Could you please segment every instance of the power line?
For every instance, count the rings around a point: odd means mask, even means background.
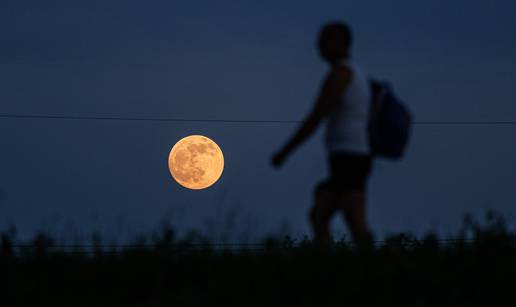
[[[47,252],[60,252],[70,254],[117,254],[134,251],[152,251],[154,250],[176,252],[201,251],[205,250],[220,251],[229,251],[240,252],[244,251],[253,252],[262,252],[278,250],[295,250],[314,247],[313,242],[309,241],[300,241],[296,239],[285,241],[280,240],[270,243],[230,243],[208,242],[203,243],[193,242],[168,242],[151,244],[147,243],[139,244],[55,244],[49,243],[45,244],[13,242],[3,247],[9,246],[15,254],[26,252],[36,252],[39,250],[43,250]],[[395,237],[390,239],[380,240],[373,241],[374,248],[381,248],[397,247],[406,248],[415,248],[430,244],[430,245],[445,248],[452,246],[466,246],[471,247],[477,244],[483,244],[484,240],[477,238],[466,238],[462,237],[442,239],[421,239],[405,237]],[[356,246],[352,241],[344,240],[339,240],[332,243],[329,248],[352,248]],[[507,239],[514,244],[516,236],[507,233]]]
[[[10,114],[0,114],[0,118],[21,119],[27,119],[72,120],[92,120],[115,121],[142,121],[165,122],[203,122],[226,123],[300,123],[303,121],[293,120],[244,120],[222,119],[193,119],[171,118],[147,117],[149,118],[139,117],[130,117],[100,116],[70,116],[48,115],[32,115]]]
[[[57,115],[37,115],[15,114],[0,114],[0,118],[7,119],[29,119],[52,120],[80,120],[115,121],[129,121],[152,122],[195,122],[218,123],[231,123],[254,124],[298,124],[304,122],[300,120],[263,120],[217,119],[192,119],[178,118],[156,117],[131,117],[109,116],[79,116]],[[516,125],[516,121],[484,121],[480,120],[474,121],[462,121],[455,120],[451,121],[415,121],[413,125],[497,125]]]
[[[516,121],[417,121],[413,124],[420,125],[515,125]]]

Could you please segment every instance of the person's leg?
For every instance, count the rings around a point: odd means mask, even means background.
[[[328,245],[331,241],[330,229],[330,223],[331,219],[338,209],[335,202],[336,200],[333,193],[326,182],[318,185],[315,190],[314,205],[311,209],[309,216],[314,236],[314,241],[317,245],[324,246]]]
[[[341,192],[339,196],[338,205],[342,210],[346,222],[353,238],[353,240],[358,249],[366,249],[372,247],[373,239],[367,223],[366,206],[366,193],[362,190],[347,190]]]

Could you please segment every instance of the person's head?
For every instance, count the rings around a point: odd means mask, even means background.
[[[318,40],[318,46],[321,57],[332,64],[334,64],[340,60],[347,58],[349,55],[352,42],[352,34],[349,26],[342,22],[332,22],[323,26],[320,32]]]

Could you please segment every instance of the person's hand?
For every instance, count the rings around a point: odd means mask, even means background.
[[[271,162],[274,168],[279,168],[284,162],[287,156],[287,153],[284,151],[282,150],[273,155]]]

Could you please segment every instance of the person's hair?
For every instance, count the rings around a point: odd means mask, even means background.
[[[347,55],[352,44],[352,33],[350,27],[346,23],[342,22],[330,22],[323,26],[320,32],[318,40],[318,46],[324,58],[338,58],[343,57]]]

